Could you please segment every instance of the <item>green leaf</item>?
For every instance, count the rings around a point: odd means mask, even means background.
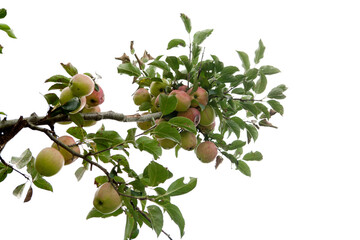
[[[231,120],[235,122],[241,129],[244,129],[246,126],[246,124],[241,118],[237,117],[232,117]]]
[[[185,130],[193,133],[196,134],[197,132],[194,122],[189,119],[188,118],[179,116],[180,117],[175,117],[171,118],[168,122],[169,123],[173,126],[181,128]]]
[[[128,129],[127,132],[128,133],[126,139],[124,140],[128,143],[132,143],[135,144],[135,135],[137,128],[130,128],[132,129]]]
[[[182,54],[179,58],[185,67],[188,73],[190,73],[192,69],[192,65],[188,57],[189,56],[183,55]]]
[[[189,33],[190,33],[192,28],[191,23],[191,21],[189,17],[182,13],[180,14],[182,15],[180,15],[183,22],[185,26],[186,31]]]
[[[181,237],[183,237],[184,233],[185,221],[182,214],[180,210],[176,205],[169,203],[163,205],[162,206],[169,215],[172,220],[178,225],[180,232]]]
[[[263,159],[263,155],[259,152],[258,151],[254,152],[252,151],[244,155],[243,160],[250,161],[259,161]]]
[[[226,152],[222,151],[221,153],[223,153],[221,154],[228,158],[231,162],[237,165],[238,161],[234,155],[232,154],[230,154]]]
[[[16,38],[16,37],[13,32],[13,31],[8,25],[4,24],[1,24],[0,22],[0,30],[2,30],[6,32],[8,36],[12,38]]]
[[[152,103],[150,102],[143,102],[139,107],[139,111],[146,111],[150,109],[151,109],[152,105]]]
[[[171,172],[168,171],[167,168],[164,167],[160,164],[153,161],[152,160],[144,170],[143,175],[144,178],[148,178],[149,180],[147,183],[148,186],[157,186],[161,183],[164,183],[166,180],[172,176]]]
[[[237,169],[242,173],[245,175],[250,177],[251,175],[251,171],[249,167],[246,162],[239,160],[237,165]]]
[[[5,18],[7,14],[7,10],[5,8],[1,8],[0,11],[0,19]]]
[[[266,89],[267,83],[267,79],[265,75],[261,73],[260,72],[260,77],[257,81],[255,85],[254,92],[258,94],[261,94]]]
[[[245,73],[247,83],[248,82],[254,80],[258,75],[259,70],[256,68],[250,68],[252,69],[248,69]]]
[[[124,236],[124,240],[126,240],[130,239],[133,229],[136,223],[134,217],[129,214],[127,214],[125,229]]]
[[[231,131],[232,132],[236,135],[237,138],[241,137],[240,136],[240,128],[238,124],[231,119],[228,119],[227,118],[226,123]]]
[[[156,232],[157,236],[159,236],[163,227],[163,215],[161,209],[157,206],[155,205],[151,205],[147,207],[151,222],[152,227],[155,232]]]
[[[281,103],[275,100],[268,100],[267,102],[272,108],[274,110],[280,114],[283,115],[284,113],[284,109],[282,105],[280,104]]]
[[[265,47],[261,39],[259,41],[259,46],[257,50],[255,52],[255,56],[254,60],[255,64],[258,64],[260,61],[264,56]]]
[[[0,45],[0,54],[4,53],[2,52],[3,48],[4,47]]]
[[[69,113],[79,108],[81,104],[81,102],[80,98],[76,97],[75,97],[71,99],[64,104],[62,105],[62,109]]]
[[[253,139],[255,143],[256,139],[257,141],[258,136],[258,132],[255,126],[251,124],[246,124],[245,126],[248,132]]]
[[[257,107],[251,102],[246,101],[244,102],[241,101],[239,102],[242,107],[246,110],[250,112],[256,119],[259,113],[259,111]]]
[[[199,31],[194,34],[193,39],[193,43],[199,45],[209,36],[210,36],[213,31],[213,29],[204,29],[206,30]]]
[[[157,141],[148,137],[144,136],[141,137],[136,140],[137,147],[139,148],[140,152],[141,151],[145,150],[146,151],[153,155],[155,159],[157,159],[161,156],[162,152],[162,150]]]
[[[53,192],[53,189],[51,184],[43,178],[38,175],[35,180],[34,178],[33,181],[34,185],[41,189],[42,189]]]
[[[280,72],[280,70],[274,67],[269,65],[265,65],[265,66],[260,67],[259,71],[263,74],[266,75],[270,75],[275,74]]]
[[[80,167],[76,170],[75,175],[78,181],[80,181],[87,169],[84,167],[82,166]]]
[[[228,66],[224,67],[221,71],[221,74],[233,74],[239,71],[238,67],[234,66]]]
[[[70,80],[71,79],[67,77],[62,75],[55,75],[51,77],[46,80],[45,79],[45,83],[52,82],[56,83],[60,83],[69,84]]]
[[[176,196],[185,194],[189,192],[195,188],[197,183],[197,179],[192,177],[190,177],[190,181],[186,184],[184,182],[184,177],[178,179],[169,186],[165,195],[168,196]]]
[[[3,167],[5,168],[0,168],[0,182],[4,181],[7,176],[8,172],[8,171],[7,167]]]
[[[282,93],[287,90],[287,87],[284,85],[282,84],[274,88],[268,93],[267,97],[269,98],[278,99],[283,99],[287,97]]]
[[[178,143],[180,143],[181,139],[181,137],[179,133],[176,128],[172,127],[168,122],[162,122],[151,132],[154,134],[159,138],[164,138],[169,139]]]
[[[242,147],[246,145],[246,142],[240,140],[236,140],[234,141],[230,144],[228,146],[228,150],[235,150]]]
[[[70,76],[74,76],[74,75],[78,74],[78,70],[70,63],[65,64],[61,63],[62,66],[65,70]]]
[[[258,103],[253,104],[260,110],[260,111],[264,113],[265,116],[268,120],[271,116],[270,115],[270,113],[267,107],[263,104],[258,102]]]
[[[47,93],[49,94],[45,94],[44,97],[48,104],[54,106],[58,104],[59,102],[59,97],[54,93]]]
[[[80,140],[83,140],[87,134],[87,133],[83,128],[79,127],[72,127],[68,128],[66,132],[76,138]]]
[[[150,63],[149,64],[150,66],[154,66],[166,71],[170,71],[170,69],[168,65],[165,61],[157,60],[156,59],[154,60]]]
[[[18,169],[20,169],[26,166],[33,158],[32,154],[30,150],[31,149],[26,149],[21,155],[20,157],[12,157],[11,162],[13,164],[15,164]]]
[[[165,94],[160,94],[159,98],[160,108],[160,109],[163,114],[163,115],[167,115],[174,111],[175,111],[178,101],[176,97],[173,95],[169,96]]]
[[[169,56],[164,60],[167,62],[171,69],[173,69],[175,72],[178,71],[179,67],[179,59],[177,57],[173,56]]]
[[[250,63],[248,55],[244,52],[240,51],[237,51],[238,54],[242,62],[242,66],[245,70],[246,71],[250,69]]]
[[[125,74],[131,76],[139,77],[141,74],[141,72],[139,68],[131,63],[122,63],[124,64],[120,64],[117,68],[119,74]]]
[[[86,218],[86,220],[87,220],[91,218],[105,218],[113,216],[117,216],[121,214],[122,212],[123,214],[123,210],[124,209],[120,208],[114,212],[109,214],[105,214],[100,212],[94,208],[92,208],[88,214]]]
[[[172,39],[168,44],[167,50],[171,49],[172,48],[180,46],[184,47],[186,46],[186,42],[184,40],[180,39]]]
[[[18,198],[20,198],[22,194],[25,187],[25,185],[26,183],[19,185],[13,190],[13,195]]]

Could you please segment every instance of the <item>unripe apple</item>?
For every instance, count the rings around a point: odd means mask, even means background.
[[[150,92],[153,96],[157,97],[160,93],[165,92],[165,87],[166,89],[167,84],[163,82],[153,81],[150,85]]]
[[[206,106],[208,102],[208,92],[204,89],[200,87],[198,87],[196,91],[194,93],[190,94],[193,89],[194,88],[190,88],[187,92],[191,97],[192,99],[191,106],[194,107],[198,107],[199,105],[200,104]]]
[[[137,126],[142,130],[146,130],[152,127],[153,125],[152,121],[150,120],[151,121],[137,122]],[[141,115],[146,115],[150,113],[146,112]]]
[[[194,133],[185,131],[180,133],[181,139],[180,146],[184,149],[190,151],[194,149],[195,149],[196,145],[197,145],[197,141],[196,136]]]
[[[140,88],[138,89],[137,89],[133,96],[133,100],[136,106],[137,104],[138,106],[145,102],[150,102],[151,100],[149,92],[146,88]]]
[[[61,105],[63,105],[65,104],[76,96],[74,96],[70,88],[68,87],[66,87],[61,91],[59,99]],[[86,97],[84,96],[82,97],[76,97],[80,99],[80,106],[76,109],[71,112],[70,113],[70,114],[74,114],[79,112],[83,109],[86,104]]]
[[[96,209],[100,212],[106,214],[112,213],[113,212],[120,208],[122,204],[122,198],[114,188],[110,182],[105,182],[107,183],[102,184],[97,190],[94,197],[93,204],[95,208]]]
[[[64,148],[60,146],[56,143],[54,142],[52,145],[52,147],[60,151],[60,152],[63,156],[64,157],[65,165],[67,165],[75,161],[75,160],[79,157],[75,156]],[[80,150],[79,146],[75,145],[76,143],[74,139],[70,136],[66,136],[66,135],[58,138],[58,140],[68,146],[73,145],[75,146],[70,147],[73,151],[80,154]]]
[[[217,148],[215,144],[213,142],[209,141],[205,141],[205,142],[200,143],[196,149],[196,155],[199,160],[204,163],[209,163],[213,161],[216,158],[217,154]]]
[[[198,125],[198,128],[202,133],[207,134],[211,132],[215,129],[215,121],[209,125],[205,126],[202,125]]]
[[[215,112],[213,108],[211,106],[207,105],[204,110],[203,109],[200,113],[201,118],[200,119],[200,125],[207,126],[211,124],[215,121]]]
[[[100,113],[101,111],[101,110],[99,106],[94,106],[96,107],[84,107],[84,109],[80,112],[83,113]],[[95,125],[97,121],[95,120],[84,120],[84,122],[83,127],[87,127]]]
[[[103,89],[98,85],[97,84],[98,88],[98,92],[95,88],[94,90],[90,95],[86,96],[86,104],[91,107],[93,107],[101,104],[105,101]]]
[[[162,148],[165,149],[171,149],[177,145],[177,143],[176,142],[169,139],[163,138],[157,138],[157,140]]]
[[[189,119],[194,122],[195,126],[197,126],[199,124],[200,120],[201,117],[200,112],[198,109],[190,107],[187,111],[183,112],[178,112],[177,116],[180,116],[185,117]]]
[[[63,155],[56,149],[51,147],[47,147],[47,148],[42,149],[37,156],[35,160],[34,166],[38,173],[44,176],[48,176],[49,177],[54,175],[59,172],[64,164],[65,161]]]
[[[74,75],[70,81],[70,82],[69,86],[74,96],[81,97],[90,95],[94,90],[95,84],[93,80],[88,76],[84,74],[77,74],[75,75]]]
[[[182,111],[187,111],[191,104],[191,98],[186,92],[179,90],[174,90],[168,95],[173,95],[177,98],[178,102],[177,101],[176,109],[175,110],[179,112]]]

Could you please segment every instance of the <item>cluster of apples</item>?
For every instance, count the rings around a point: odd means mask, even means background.
[[[149,88],[141,87],[137,89],[133,96],[134,103],[139,106],[147,102],[151,104],[150,112],[160,112],[160,101],[159,99],[161,94],[174,95],[178,101],[174,112],[170,114],[165,118],[158,119],[154,122],[150,121],[137,123],[138,127],[143,130],[147,130],[156,124],[157,126],[160,122],[169,120],[169,118],[179,116],[187,118],[193,121],[198,130],[203,133],[208,133],[214,130],[215,126],[215,110],[208,104],[209,96],[208,92],[204,88],[199,87],[193,92],[193,88],[189,88],[185,85],[181,85],[176,87],[172,87],[165,82],[152,81]],[[213,162],[217,155],[217,147],[212,141],[203,141],[199,143],[198,142],[196,134],[183,130],[180,133],[181,138],[180,147],[188,151],[195,150],[196,155],[199,160],[205,163]],[[165,149],[170,149],[175,147],[178,143],[169,139],[159,137],[155,135],[154,138],[158,141],[160,146]],[[146,112],[142,114],[150,114]]]
[[[61,92],[59,99],[61,105],[65,105],[68,102],[74,98],[78,98],[80,102],[80,106],[69,114],[74,114],[79,112],[84,113],[90,113],[101,112],[99,105],[104,102],[104,93],[101,87],[97,84],[88,76],[84,74],[75,74],[70,81],[69,86],[65,87]],[[85,120],[83,126],[83,127],[87,127],[96,124],[96,121],[90,120]]]

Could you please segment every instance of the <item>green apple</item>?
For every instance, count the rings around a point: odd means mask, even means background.
[[[166,89],[167,84],[163,82],[153,81],[152,83],[151,81],[150,88],[150,93],[155,97],[157,97],[160,93],[165,92],[165,87]]]
[[[49,177],[54,175],[60,171],[63,166],[65,161],[63,155],[56,149],[51,147],[47,147],[47,148],[42,149],[37,156],[34,164],[35,168],[39,174]]]
[[[186,92],[179,90],[172,90],[169,95],[174,95],[177,99],[177,103],[176,108],[175,110],[179,112],[182,111],[187,111],[189,108],[191,104],[191,98]]]
[[[211,106],[207,105],[204,110],[203,109],[200,113],[200,122],[199,124],[203,126],[207,126],[212,124],[215,120],[215,112],[213,108]]]
[[[181,139],[180,146],[184,149],[190,151],[194,149],[195,149],[196,145],[197,145],[197,141],[196,136],[194,133],[186,131],[184,131],[180,133]]]
[[[213,161],[216,157],[218,152],[217,153],[217,148],[215,144],[213,142],[209,141],[205,141],[205,142],[200,143],[197,147],[195,151],[197,157],[201,162],[205,163],[209,163]]]
[[[89,107],[85,106],[81,112],[82,113],[100,113],[101,111],[100,107],[99,106]],[[87,127],[95,125],[97,121],[95,120],[84,120],[84,122],[83,127]]]
[[[52,147],[60,151],[60,152],[63,156],[64,157],[65,165],[67,165],[75,161],[75,160],[79,157],[75,156],[64,148],[60,146],[56,143],[54,142],[52,145]],[[68,146],[74,145],[71,147],[70,147],[73,151],[80,154],[80,150],[79,146],[75,145],[76,144],[75,140],[70,136],[66,136],[66,135],[58,138],[58,140]]]
[[[157,140],[162,148],[165,149],[170,149],[174,148],[177,144],[176,142],[169,139],[163,138],[157,138]]]
[[[74,96],[80,97],[89,95],[94,91],[95,85],[94,81],[88,76],[84,74],[77,74],[75,75],[74,75],[70,81],[70,82],[69,86]]]
[[[211,124],[206,126],[200,125],[197,126],[200,131],[205,134],[207,134],[211,132],[215,129],[215,121]]]
[[[90,95],[86,96],[86,104],[91,107],[93,107],[99,105],[103,103],[105,99],[103,90],[97,83],[98,88],[98,92],[95,88],[93,91]]]
[[[191,105],[193,107],[198,107],[199,105],[200,104],[206,106],[208,102],[208,92],[204,89],[200,87],[198,87],[196,91],[194,93],[190,94],[192,92],[193,88],[191,88],[186,92],[191,96],[192,100]]]
[[[137,121],[137,126],[142,130],[147,130],[153,126],[153,124],[151,120],[150,121],[138,122]],[[141,115],[146,115],[150,113],[146,112]]]
[[[61,105],[63,105],[65,104],[72,99],[76,97],[76,98],[80,99],[80,103],[79,107],[74,110],[71,112],[69,113],[74,114],[80,112],[84,107],[86,104],[86,97],[84,96],[79,98],[79,97],[74,96],[70,88],[68,87],[66,87],[61,91],[59,99]]]
[[[107,183],[102,184],[97,190],[94,197],[93,202],[94,207],[100,212],[106,214],[112,213],[113,212],[120,208],[122,204],[122,198],[114,188],[110,182],[105,182]]]
[[[145,88],[140,88],[138,89],[137,89],[133,96],[133,100],[136,106],[137,104],[138,106],[145,102],[150,102],[151,100],[149,91]]]

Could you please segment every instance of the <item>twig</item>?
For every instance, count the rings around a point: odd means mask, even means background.
[[[31,182],[31,180],[28,176],[12,166],[13,165],[8,164],[0,155],[0,161],[6,166],[10,168],[16,172],[20,174],[29,181]]]

